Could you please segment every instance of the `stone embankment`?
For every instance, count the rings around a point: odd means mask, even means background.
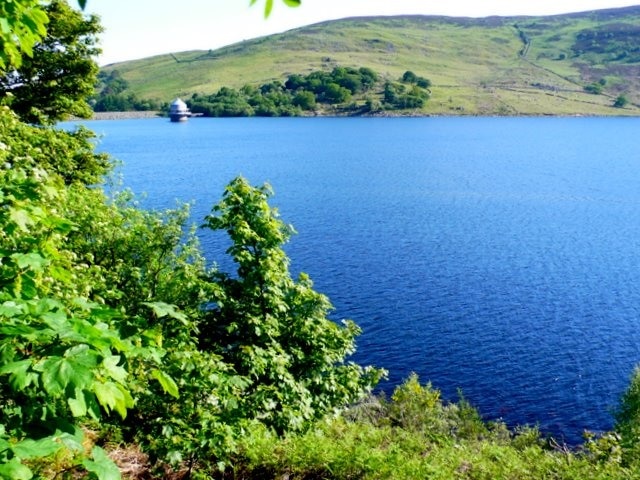
[[[92,120],[113,120],[132,119],[151,118],[155,118],[163,115],[162,113],[157,111],[127,111],[123,112],[94,112]]]

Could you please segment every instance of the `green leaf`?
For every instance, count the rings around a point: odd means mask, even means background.
[[[67,402],[69,406],[74,417],[81,417],[87,415],[87,405],[85,401],[85,396],[83,390],[79,388],[75,388],[75,398],[68,398]]]
[[[51,357],[34,367],[35,370],[42,372],[43,388],[49,393],[55,395],[63,392],[72,379],[74,375],[73,367],[67,359],[60,357]]]
[[[144,302],[143,304],[151,309],[158,318],[168,317],[176,319],[180,321],[185,325],[188,321],[187,316],[181,312],[177,311],[176,307],[172,305],[162,302]]]
[[[62,309],[57,311],[50,311],[42,314],[41,317],[49,327],[56,331],[65,330],[69,329],[69,324],[67,321],[67,317],[66,313]]]
[[[61,393],[70,385],[79,388],[87,388],[95,377],[93,370],[95,363],[95,352],[86,349],[86,346],[82,345],[69,350],[64,357],[49,357],[43,362],[38,363],[33,369],[42,372],[42,379],[45,390],[49,393],[53,395]],[[69,358],[65,357],[70,354]]]
[[[113,379],[120,382],[124,381],[128,375],[128,373],[126,369],[118,365],[121,359],[120,355],[114,355],[104,359],[102,365],[105,370],[111,377]]]
[[[28,225],[35,223],[27,211],[23,209],[9,208],[10,213],[9,215],[11,220],[17,225],[19,229],[25,232],[28,231]]]
[[[38,253],[34,253],[20,254],[17,253],[10,256],[16,263],[18,267],[22,269],[29,268],[36,270],[40,270],[47,265],[48,261]]]
[[[264,17],[267,18],[270,16],[273,6],[273,0],[266,0],[265,7]]]
[[[37,375],[29,370],[33,362],[29,359],[20,361],[14,362],[5,365],[0,368],[0,375],[10,373],[9,383],[14,390],[21,391],[33,383],[37,379]]]
[[[10,318],[18,316],[24,314],[24,306],[21,304],[19,305],[14,302],[6,302],[0,306],[0,316]]]
[[[283,0],[286,5],[290,7],[299,7],[301,4],[301,0]]]
[[[0,465],[0,478],[8,480],[30,480],[33,476],[33,474],[29,468],[23,465],[18,459],[14,458],[8,462]]]
[[[109,411],[113,410],[120,414],[121,418],[125,418],[127,413],[127,408],[133,406],[133,400],[128,392],[118,385],[112,382],[96,383],[93,389],[100,404],[105,410]]]
[[[78,3],[81,9],[84,10],[86,6],[86,0],[78,0]]]
[[[36,283],[34,278],[30,274],[26,274],[21,276],[21,286],[20,293],[22,294],[22,298],[28,299],[32,299],[36,296],[38,292]]]
[[[177,385],[173,379],[169,375],[164,372],[156,369],[152,371],[152,377],[158,381],[165,392],[176,398],[179,398],[179,390]]]
[[[97,400],[95,395],[85,395],[85,400],[87,408],[87,413],[91,418],[95,420],[99,420],[101,416],[100,406]]]
[[[82,463],[88,472],[92,473],[100,480],[120,480],[121,478],[120,471],[117,466],[106,454],[100,447],[94,446],[92,450],[92,454],[93,460],[84,460]]]
[[[46,437],[38,440],[26,439],[16,444],[12,445],[11,449],[17,457],[24,459],[28,459],[42,457],[46,457],[53,454],[59,450],[62,446],[52,437]]]
[[[0,18],[0,32],[5,33],[9,33],[11,32],[11,28],[7,19],[8,18]]]

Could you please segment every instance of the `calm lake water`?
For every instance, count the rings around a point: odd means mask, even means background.
[[[125,163],[121,169],[125,185],[148,196],[141,203],[154,208],[175,206],[175,200],[194,201],[194,221],[198,222],[220,198],[225,185],[239,173],[255,184],[270,183],[277,192],[271,202],[299,232],[287,247],[294,271],[306,271],[314,281],[316,289],[328,295],[335,306],[334,319],[351,318],[363,328],[355,361],[387,368],[391,376],[381,387],[387,392],[413,372],[443,391],[446,399],[457,399],[457,389],[488,418],[502,418],[510,424],[539,424],[542,430],[570,443],[580,442],[583,429],[604,430],[612,425],[611,415],[640,355],[640,119],[586,118],[251,119],[193,119],[181,125],[162,119],[89,122],[89,127],[103,136],[100,147]],[[202,231],[202,242],[208,258],[226,268],[224,238]]]

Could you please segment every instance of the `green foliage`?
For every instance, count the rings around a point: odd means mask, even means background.
[[[258,88],[246,85],[239,90],[223,86],[216,94],[207,96],[194,94],[188,103],[192,112],[210,116],[297,116],[306,112],[332,108],[334,112],[357,111],[364,113],[375,111],[372,104],[362,103],[363,94],[372,95],[371,91],[378,84],[379,76],[370,68],[335,67],[332,71],[314,71],[306,75],[297,74],[289,75],[284,84],[276,81],[265,84]],[[429,96],[425,88],[415,84],[407,94],[386,103],[385,107],[390,110],[395,109],[422,108]],[[424,84],[429,81],[417,76],[415,81]],[[356,98],[350,105],[351,98]]]
[[[71,115],[88,118],[92,112],[85,98],[93,93],[98,68],[91,57],[99,53],[96,36],[101,30],[97,17],[93,16],[86,19],[63,0],[55,0],[45,6],[44,10],[49,20],[46,35],[34,45],[29,56],[22,58],[21,65],[0,70],[0,97],[8,98],[12,109],[25,121],[31,123],[50,124],[67,118]]]
[[[25,56],[29,57],[33,56],[33,46],[46,35],[49,20],[47,13],[43,7],[44,3],[39,0],[12,0],[0,2],[0,71],[5,71],[10,65],[14,68],[20,67]],[[87,0],[78,0],[79,5],[83,8]]]
[[[3,379],[0,389],[0,440],[5,445],[0,456],[0,469],[6,477],[30,478],[31,472],[23,461],[51,455],[62,449],[71,449],[83,459],[82,432],[79,428],[79,419],[86,417],[97,419],[114,413],[123,418],[134,404],[126,367],[147,356],[128,338],[121,335],[117,327],[122,313],[91,302],[80,294],[73,278],[72,256],[64,248],[64,240],[73,227],[73,222],[63,215],[68,193],[59,175],[52,173],[22,157],[23,144],[48,133],[47,129],[24,127],[30,134],[26,139],[2,138],[8,142],[0,152],[0,163],[11,167],[0,170],[0,229],[1,235],[0,263],[3,267],[0,277],[0,375]],[[99,453],[96,449],[93,461],[100,465]],[[3,109],[2,117],[12,117],[10,113]],[[9,118],[3,125],[17,121]]]
[[[42,10],[40,0],[15,0],[0,2],[0,71],[4,70],[10,65],[20,67],[24,55],[33,56],[33,45],[44,37],[48,20],[46,13]]]
[[[631,378],[630,383],[621,400],[620,405],[616,414],[616,421],[615,430],[620,436],[620,443],[623,453],[623,457],[626,463],[634,463],[640,465],[640,369],[636,368]]]
[[[603,91],[603,85],[600,83],[595,82],[587,85],[584,88],[585,91],[592,94],[598,95],[602,93]]]
[[[79,183],[84,184],[97,184],[111,168],[111,164],[106,154],[95,153],[93,141],[95,134],[82,126],[72,133],[49,127],[43,127],[37,128],[19,121],[6,107],[0,107],[0,154],[11,168],[38,166],[44,170],[57,175],[67,184]]]
[[[599,446],[581,452],[554,447],[540,439],[537,429],[523,427],[510,432],[502,423],[486,424],[480,421],[478,413],[466,402],[444,405],[438,391],[427,385],[422,387],[415,376],[411,376],[405,383],[397,388],[390,400],[371,398],[351,408],[341,416],[316,423],[313,428],[301,435],[278,439],[264,429],[242,440],[241,459],[236,465],[237,478],[276,478],[285,477],[294,479],[315,478],[405,479],[412,480],[417,478],[486,480],[493,479],[634,479],[638,471],[623,466],[612,456],[594,454],[599,449],[602,453],[616,443],[606,434],[593,442]]]
[[[614,108],[622,108],[626,107],[629,103],[629,100],[626,95],[622,94],[617,97],[616,98],[613,104]]]
[[[315,109],[317,103],[315,95],[311,92],[305,91],[297,92],[292,100],[292,105],[299,107],[303,110],[310,111]]]
[[[413,85],[408,89],[406,85],[399,83],[386,82],[384,86],[383,99],[383,104],[386,109],[415,109],[422,108],[426,103],[430,95],[428,90],[417,85]],[[410,74],[409,78],[412,78]],[[425,81],[425,79],[420,79]]]
[[[133,92],[129,90],[129,84],[120,74],[118,70],[114,70],[108,74],[104,72],[98,73],[98,81],[97,94],[90,100],[94,111],[98,112],[115,111],[139,111],[160,110],[164,108],[157,100],[141,99]]]
[[[501,423],[487,424],[466,400],[444,405],[438,391],[411,376],[388,401],[365,396],[385,372],[347,362],[360,329],[351,321],[338,325],[329,319],[330,303],[303,273],[294,281],[283,246],[294,231],[269,204],[270,187],[251,187],[243,178],[235,178],[205,221],[207,227],[228,232],[232,243],[228,250],[238,269],[231,274],[208,269],[193,228],[187,229],[188,207],[160,212],[142,211],[128,192],[109,197],[98,184],[112,166],[106,156],[94,153],[93,134],[85,129],[69,132],[26,124],[23,120],[50,123],[71,113],[81,113],[88,90],[82,79],[93,83],[93,36],[99,29],[95,19],[83,19],[60,0],[45,4],[16,0],[0,4],[4,82],[23,74],[43,81],[52,75],[59,88],[47,89],[44,84],[14,85],[13,105],[23,122],[6,105],[0,109],[0,401],[0,479],[86,475],[103,480],[120,479],[120,473],[100,444],[94,445],[85,430],[94,425],[122,440],[137,442],[152,459],[196,477],[220,476],[233,469],[292,478],[632,478],[638,467],[638,373],[634,376],[617,417],[618,432],[589,438],[582,454],[548,449],[535,428],[510,431]],[[373,70],[336,67],[330,72],[314,72],[239,90],[223,89],[213,98],[202,98],[227,114],[286,115],[367,94],[369,111],[379,108],[371,97],[380,79]],[[430,82],[412,73],[403,82],[384,85],[385,108],[419,108],[428,97]],[[103,78],[105,95],[123,96],[128,82],[116,74]],[[44,7],[52,20],[46,38],[42,36]],[[67,67],[68,83],[52,74]],[[345,412],[346,405],[365,399]]]
[[[403,75],[402,77],[402,81],[406,83],[416,83],[418,78],[416,74],[414,72],[410,71],[406,71]]]
[[[341,327],[326,317],[332,307],[328,299],[313,290],[311,280],[304,273],[294,282],[288,271],[289,261],[282,248],[294,229],[281,221],[276,210],[267,205],[272,190],[267,186],[254,188],[239,176],[227,187],[222,200],[206,219],[206,226],[215,230],[226,230],[233,244],[228,251],[237,265],[237,275],[218,273],[214,276],[220,288],[214,298],[215,302],[201,329],[201,341],[205,348],[215,351],[251,382],[242,399],[242,408],[279,432],[302,429],[310,421],[358,399],[374,385],[383,373],[370,367],[364,368],[352,363],[345,363],[345,358],[355,350],[355,338],[360,331],[353,322],[347,321]]]
[[[273,0],[265,0],[265,8],[264,13],[265,19],[269,17],[272,11],[273,7]],[[292,7],[296,7],[301,5],[301,0],[282,0],[287,6]],[[259,0],[250,0],[250,5],[256,4]]]
[[[354,349],[358,328],[350,321],[342,328],[328,319],[329,301],[313,290],[310,280],[302,274],[296,283],[288,276],[288,260],[280,247],[290,233],[267,204],[267,190],[251,188],[242,180],[234,181],[207,224],[230,231],[234,245],[229,251],[240,266],[237,279],[208,269],[193,229],[187,231],[188,207],[162,212],[141,211],[127,192],[110,199],[101,188],[89,187],[111,168],[107,158],[93,153],[92,136],[86,129],[71,133],[22,123],[5,106],[0,112],[2,142],[0,150],[0,264],[0,376],[5,379],[0,388],[0,441],[7,445],[0,457],[0,476],[25,479],[45,468],[47,457],[67,452],[67,463],[105,479],[114,478],[114,467],[99,448],[85,451],[81,425],[89,419],[119,431],[123,439],[139,443],[153,458],[187,470],[215,471],[229,463],[240,439],[260,421],[283,433],[302,428],[312,421],[357,399],[375,383],[382,372],[343,361]],[[262,89],[264,95],[281,95],[282,85],[270,84]],[[236,234],[236,226],[246,224],[249,229]]]

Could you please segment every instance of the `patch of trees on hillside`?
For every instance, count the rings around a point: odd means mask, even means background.
[[[298,74],[289,75],[285,82],[274,81],[258,87],[246,85],[237,90],[230,87],[223,87],[211,95],[194,94],[187,102],[191,112],[211,117],[266,116],[264,117],[309,115],[319,111],[338,113],[362,114],[386,110],[417,109],[424,106],[430,95],[431,81],[408,71],[396,82],[382,81],[379,75],[370,68],[336,67],[331,71],[315,71],[306,75]]]
[[[98,84],[96,88],[96,93],[91,102],[94,112],[119,111],[143,111],[166,110],[167,106],[156,100],[139,98],[135,93],[128,91],[129,87],[128,83],[122,76],[117,69],[109,73],[103,72],[98,73]]]

